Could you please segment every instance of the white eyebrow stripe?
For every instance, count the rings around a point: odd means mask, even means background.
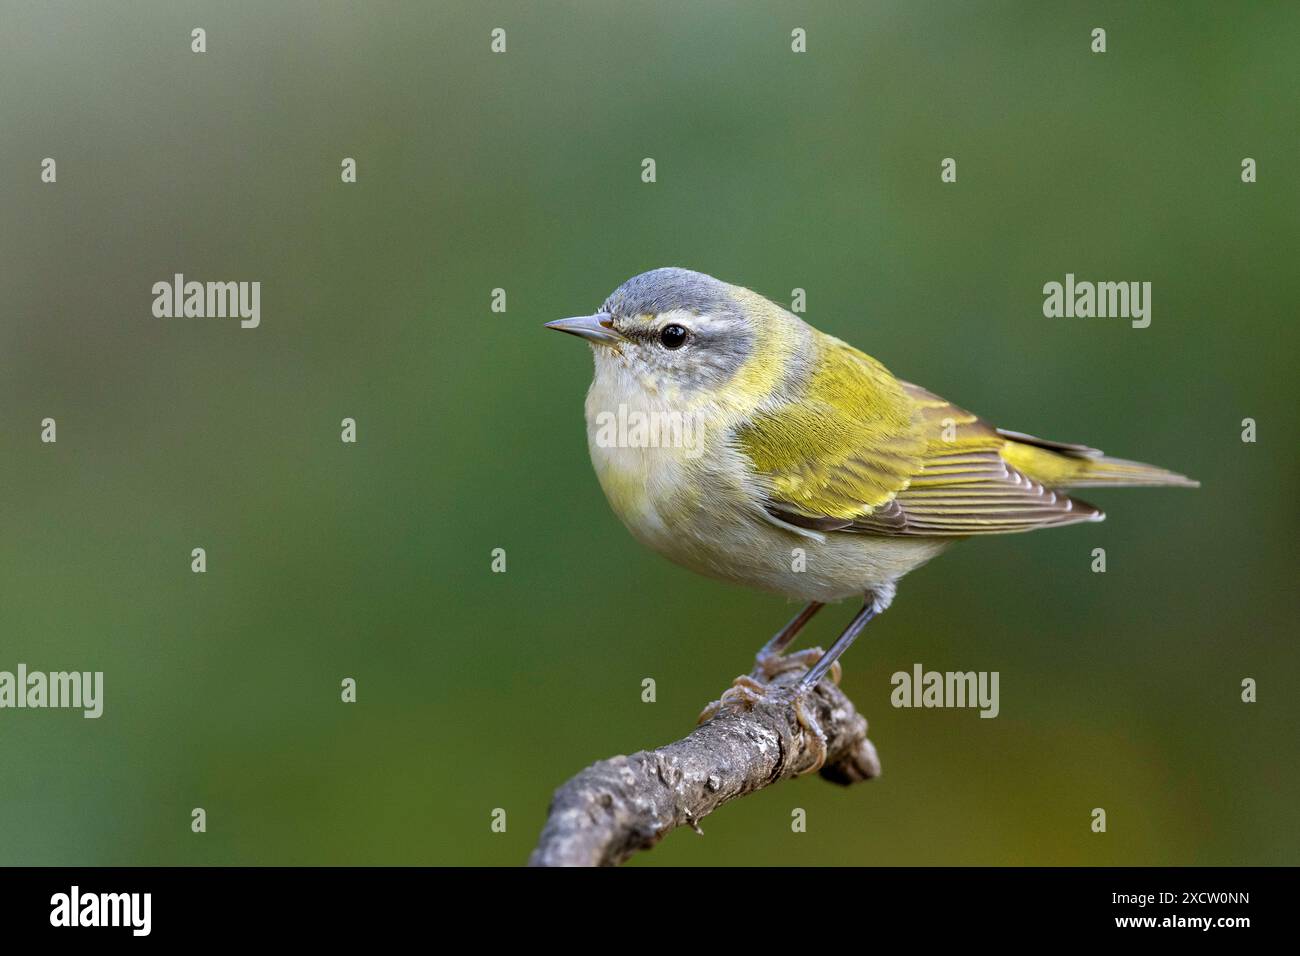
[[[706,313],[697,314],[685,309],[675,309],[659,314],[655,320],[655,328],[661,328],[669,324],[680,324],[689,330],[704,334],[715,333],[727,325],[725,319],[721,320]]]

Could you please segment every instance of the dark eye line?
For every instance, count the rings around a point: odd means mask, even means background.
[[[671,326],[677,326],[685,330],[688,335],[695,335],[693,331],[679,322],[670,322],[661,327],[649,328],[639,327],[623,328],[618,330],[626,337],[657,341],[666,327]]]
[[[686,337],[683,342],[688,341],[696,337],[698,333],[691,328],[679,321],[671,321],[659,326],[652,327],[638,326],[620,327],[616,318],[613,325],[624,336],[635,341],[653,344],[662,344],[663,330],[671,326],[677,326],[685,331]]]

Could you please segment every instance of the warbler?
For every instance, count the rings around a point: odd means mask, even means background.
[[[1197,482],[1159,467],[1107,456],[1095,449],[1001,429],[917,385],[898,379],[879,362],[754,292],[684,268],[660,268],[631,278],[612,293],[596,313],[546,323],[592,344],[595,375],[585,402],[589,449],[597,478],[613,510],[639,542],[697,573],[806,601],[804,608],[762,648],[757,658],[768,674],[781,667],[782,653],[807,621],[825,604],[860,595],[864,607],[799,682],[804,691],[816,685],[871,619],[890,605],[900,578],[964,537],[1022,532],[1104,519],[1102,510],[1064,493],[1064,489],[1089,486],[1198,486]]]

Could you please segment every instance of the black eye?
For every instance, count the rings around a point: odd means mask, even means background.
[[[662,329],[660,333],[660,340],[662,345],[666,348],[672,350],[680,348],[685,342],[688,336],[688,332],[683,326],[676,324],[669,324]]]

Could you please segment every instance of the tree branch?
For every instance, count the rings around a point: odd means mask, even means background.
[[[791,777],[816,770],[824,752],[820,775],[843,786],[880,775],[880,765],[873,745],[867,738],[867,722],[835,683],[824,679],[804,701],[802,722],[794,688],[808,666],[800,662],[762,684],[759,670],[741,679],[714,706],[713,716],[683,739],[659,748],[601,761],[580,772],[556,791],[538,845],[528,861],[531,866],[589,866],[621,864],[639,850],[649,849],[673,829],[687,824],[699,831],[698,822],[725,803]]]

